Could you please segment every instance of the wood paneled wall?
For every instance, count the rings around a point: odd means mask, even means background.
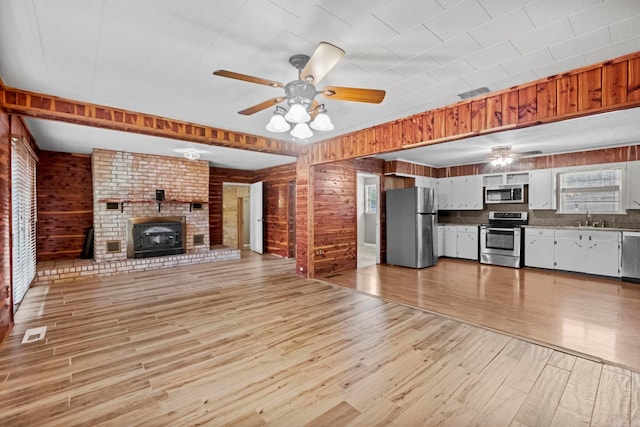
[[[247,171],[210,167],[209,206],[211,245],[223,245],[223,206],[222,201],[223,183],[233,183],[250,184],[256,182],[263,181],[264,233],[264,251],[284,257],[288,256],[288,229],[287,213],[289,200],[288,187],[288,182],[296,180],[296,164],[282,166],[255,171]]]
[[[81,255],[87,230],[93,225],[93,202],[91,160],[91,155],[74,154],[46,151],[40,151],[37,173],[37,194],[38,212],[37,235],[37,261],[79,258]]]
[[[10,168],[11,163],[10,152],[11,141],[10,122],[10,117],[4,110],[0,109],[0,342],[5,336],[11,327],[13,319],[12,312],[11,295],[12,291],[11,274],[11,227],[10,223],[11,217]]]
[[[296,165],[292,164],[256,171],[255,176],[255,182],[263,181],[264,217],[264,235],[265,251],[269,253],[285,257],[289,256],[288,244],[289,234],[289,226],[288,207],[292,198],[289,193],[289,182],[296,180]]]
[[[250,171],[211,167],[209,170],[209,220],[210,246],[223,245],[223,182],[248,184],[252,183],[254,173]]]
[[[471,136],[524,127],[619,109],[640,106],[640,52],[579,69],[561,75],[557,75],[441,108],[313,144],[308,150],[309,163],[313,165],[399,150],[465,138]]]
[[[357,230],[356,201],[357,179],[356,175],[358,171],[382,175],[384,167],[384,161],[377,159],[360,159],[349,161],[335,162],[313,166],[313,171],[310,175],[313,179],[313,194],[309,204],[312,208],[311,216],[308,220],[312,225],[313,239],[309,239],[311,251],[313,255],[310,259],[310,265],[306,267],[313,275],[317,275],[357,268]],[[384,211],[384,197],[382,192],[380,208]],[[383,228],[380,233],[384,236],[385,232]],[[383,249],[385,244],[381,241]]]

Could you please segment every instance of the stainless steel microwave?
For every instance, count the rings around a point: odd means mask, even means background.
[[[525,203],[525,198],[524,185],[520,184],[513,184],[511,185],[505,185],[489,186],[485,188],[485,203],[489,204],[492,203]]]

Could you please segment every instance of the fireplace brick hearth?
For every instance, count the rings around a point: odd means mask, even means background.
[[[184,219],[184,254],[191,254],[209,251],[209,214],[208,207],[209,185],[209,167],[207,161],[193,161],[176,158],[98,149],[94,149],[92,156],[94,219],[94,261],[99,262],[121,261],[127,259],[127,226],[130,218],[151,217],[159,218],[168,217]],[[120,251],[107,252],[107,242],[120,241]],[[164,190],[165,200],[156,202],[156,190]],[[205,235],[203,240],[195,239],[203,244],[194,245],[194,235]],[[192,203],[200,203],[203,209],[193,209]],[[121,209],[112,209],[115,202]]]

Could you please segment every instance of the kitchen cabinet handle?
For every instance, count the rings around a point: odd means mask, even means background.
[[[595,244],[589,247],[589,249],[591,249],[595,248],[598,244],[599,243],[595,243]]]
[[[574,244],[581,248],[582,248],[582,245],[578,244],[580,243],[574,242]]]
[[[548,202],[546,202],[541,206],[546,207],[548,204]]]
[[[640,206],[640,203],[639,202],[634,200],[633,202],[637,205]]]

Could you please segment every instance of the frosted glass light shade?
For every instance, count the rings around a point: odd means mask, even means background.
[[[313,134],[309,127],[306,123],[297,123],[293,129],[290,133],[293,137],[300,139],[305,139],[309,138],[314,135]]]
[[[313,129],[321,131],[326,131],[333,130],[334,126],[329,116],[325,112],[320,112],[311,123],[310,126]]]
[[[291,127],[290,125],[281,114],[275,112],[266,126],[266,129],[271,132],[279,133],[288,131]]]
[[[300,124],[299,123],[307,122],[310,120],[310,116],[306,110],[306,108],[301,104],[292,104],[289,110],[284,117],[288,122]]]

